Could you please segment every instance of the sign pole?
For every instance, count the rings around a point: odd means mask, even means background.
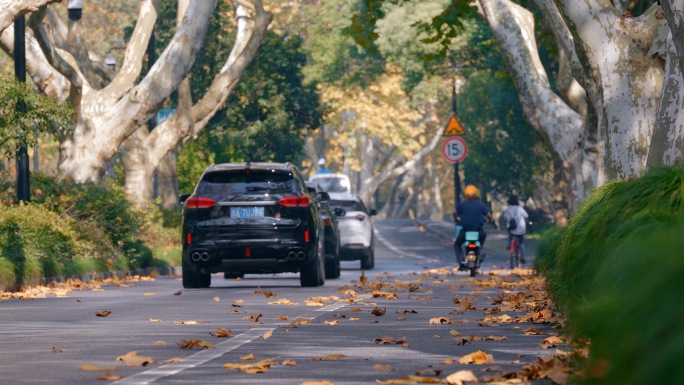
[[[455,202],[455,206],[454,211],[456,211],[456,208],[460,202],[461,188],[460,184],[459,169],[459,162],[454,163],[454,164],[454,176]],[[452,110],[454,115],[456,115],[458,111],[457,112],[458,106],[458,93],[456,87],[456,83],[455,78],[453,82],[452,93]]]

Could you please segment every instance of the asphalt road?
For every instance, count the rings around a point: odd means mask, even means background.
[[[368,281],[362,284],[359,262],[343,262],[341,277],[317,288],[301,288],[297,274],[249,275],[240,280],[226,280],[220,275],[213,275],[210,289],[185,290],[177,277],[158,277],[154,280],[102,286],[100,290],[71,291],[66,297],[26,300],[0,301],[0,384],[177,384],[300,384],[305,381],[329,381],[335,384],[369,384],[422,372],[426,376],[440,377],[464,369],[473,370],[478,377],[485,375],[484,369],[503,371],[517,370],[550,351],[539,346],[543,339],[556,332],[548,322],[533,325],[543,335],[525,335],[521,332],[533,324],[509,323],[487,326],[478,325],[502,289],[476,283],[488,280],[487,269],[505,263],[505,253],[491,249],[492,259],[483,266],[483,274],[473,281],[464,273],[453,274],[454,260],[452,243],[408,221],[377,221],[376,268],[364,274]],[[495,362],[484,365],[445,364],[442,360],[458,358],[479,350],[491,354]],[[260,367],[267,367],[265,373],[252,374],[224,368],[225,364],[253,363],[268,359]],[[154,361],[143,367],[129,366],[116,358],[133,351]],[[180,340],[208,342],[215,347],[207,348],[180,349]],[[454,296],[472,298],[475,311],[465,311],[453,302]],[[505,341],[476,340],[464,344],[465,337],[507,336]],[[431,325],[430,320],[437,317],[447,317],[460,323]],[[231,330],[232,337],[220,338],[211,335],[220,327]],[[104,373],[123,376],[119,381],[103,381],[96,378]],[[377,363],[393,369],[388,373],[373,369]],[[95,316],[101,310],[112,311],[105,317]],[[83,365],[95,366],[101,370],[82,370]],[[376,307],[385,314],[377,316],[372,313]],[[252,354],[256,360],[240,359]],[[162,363],[175,358],[181,361]]]

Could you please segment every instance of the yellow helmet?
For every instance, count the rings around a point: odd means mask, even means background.
[[[464,194],[467,199],[475,199],[479,198],[479,192],[478,190],[475,186],[471,185],[467,185],[464,191]]]

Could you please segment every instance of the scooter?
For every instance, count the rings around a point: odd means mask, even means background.
[[[467,231],[465,234],[465,238],[466,242],[464,243],[465,249],[465,264],[470,273],[471,278],[477,276],[477,270],[481,263],[482,259],[480,255],[481,248],[481,244],[479,240],[479,232],[475,231]]]

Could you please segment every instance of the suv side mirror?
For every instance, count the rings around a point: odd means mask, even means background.
[[[342,217],[346,215],[346,211],[343,209],[339,208],[335,208],[333,211],[333,214],[338,217]]]
[[[330,197],[328,193],[326,192],[320,192],[319,191],[318,196],[319,201],[324,202],[326,202],[330,200]]]
[[[377,210],[376,209],[372,209],[369,211],[369,215],[374,216],[378,214]]]
[[[180,195],[179,199],[179,203],[182,207],[184,205],[185,201],[189,198],[191,194],[182,194],[184,195]]]

